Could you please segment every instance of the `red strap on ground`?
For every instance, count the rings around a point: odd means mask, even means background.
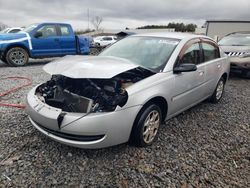
[[[0,93],[0,98],[9,94],[16,92],[16,91],[28,86],[30,86],[32,84],[32,80],[30,78],[18,76],[13,76],[15,77],[10,77],[0,78],[0,80],[14,80],[12,81],[20,80],[24,80],[25,82],[19,86],[11,88],[12,89],[7,90],[2,93]],[[12,107],[19,108],[25,108],[25,105],[21,104],[4,103],[0,100],[0,106]]]

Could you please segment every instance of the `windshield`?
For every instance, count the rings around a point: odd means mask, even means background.
[[[150,37],[128,37],[114,44],[108,48],[103,51],[99,56],[113,56],[127,59],[138,65],[146,68],[155,72],[159,72],[163,70],[167,62],[175,48],[179,42],[179,40],[175,39],[166,38]]]
[[[218,43],[219,45],[224,46],[250,46],[250,35],[236,35],[232,36],[227,36],[221,39]]]
[[[1,33],[8,33],[6,32],[10,29],[8,28],[5,29],[1,31],[0,32]]]
[[[39,25],[37,24],[33,24],[29,26],[22,30],[21,32],[25,32],[28,33],[34,29]]]

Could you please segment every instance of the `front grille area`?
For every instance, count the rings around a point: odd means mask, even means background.
[[[235,57],[242,55],[243,55],[247,52],[224,52],[229,56],[237,56]]]
[[[89,136],[85,135],[78,135],[65,133],[49,129],[36,122],[33,120],[39,127],[49,133],[62,138],[75,141],[82,141],[86,142],[95,141],[103,138],[106,135],[93,135]]]

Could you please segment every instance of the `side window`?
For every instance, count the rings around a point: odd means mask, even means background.
[[[46,25],[37,30],[37,32],[41,32],[42,34],[41,38],[45,38],[50,37],[57,36],[56,27],[52,25]]]
[[[9,32],[10,33],[16,33],[20,31],[20,29],[14,29]]]
[[[63,36],[69,36],[70,34],[69,28],[66,26],[60,26],[61,34]]]
[[[110,37],[104,37],[103,40],[107,41],[111,41],[113,39]]]
[[[193,44],[189,47],[188,48],[184,53],[184,54],[180,60],[179,63],[182,64],[196,64],[196,65],[200,63],[200,48],[199,43],[195,43]]]
[[[204,60],[202,61],[206,62],[220,57],[219,52],[219,51],[218,47],[209,43],[207,43],[203,42],[202,45],[203,52],[204,56]]]

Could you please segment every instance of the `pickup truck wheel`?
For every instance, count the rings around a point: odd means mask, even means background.
[[[130,143],[137,146],[141,147],[151,145],[157,137],[160,126],[162,122],[162,114],[161,110],[158,105],[152,104],[145,106],[139,113],[136,118],[134,126],[133,126],[130,138]]]
[[[2,58],[4,59],[1,59],[2,62],[6,64],[8,64],[6,60],[7,59]]]
[[[6,54],[6,59],[9,65],[17,67],[19,66],[23,66],[27,64],[29,59],[29,58],[28,54],[26,50],[20,47],[16,47],[9,49]]]

